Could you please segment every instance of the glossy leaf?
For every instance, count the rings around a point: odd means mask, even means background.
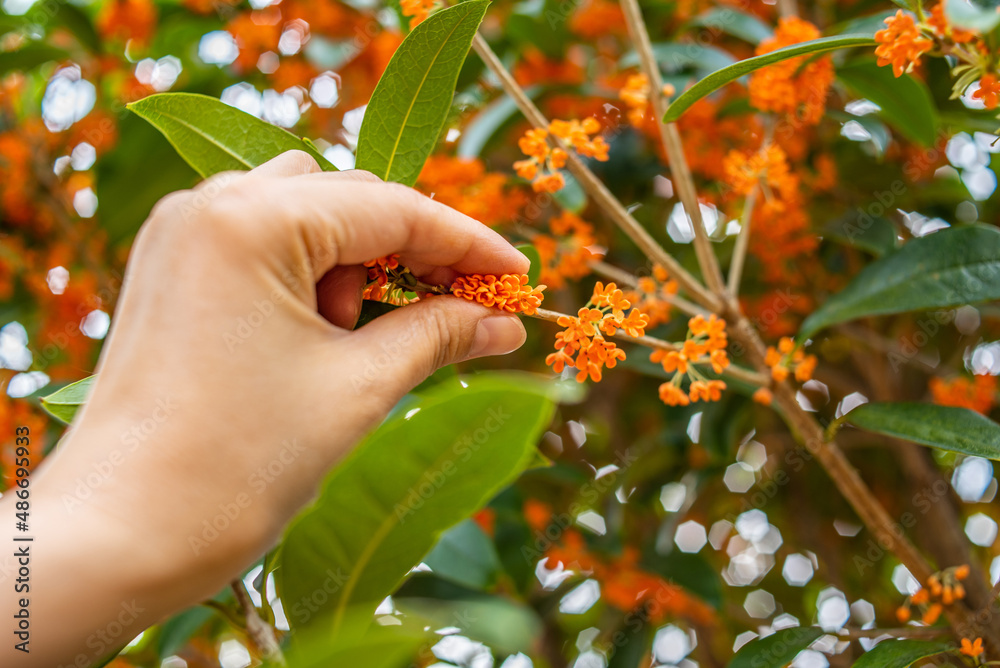
[[[900,640],[885,640],[863,655],[853,664],[853,668],[906,668],[912,665],[916,661],[949,651],[951,647],[943,643],[931,641],[908,639]]]
[[[85,402],[88,397],[97,376],[91,376],[74,383],[67,385],[54,393],[42,398],[41,403],[43,407],[48,413],[67,424],[71,422],[80,408]]]
[[[845,34],[831,37],[826,37],[790,46],[762,55],[743,60],[718,70],[703,79],[687,90],[671,103],[664,117],[664,122],[674,122],[688,109],[699,100],[722,87],[758,69],[787,59],[805,55],[817,54],[840,49],[863,46],[871,46],[875,44],[874,40],[868,35]]]
[[[126,106],[129,110],[141,117],[159,130],[187,162],[203,177],[230,170],[250,170],[289,150],[302,150],[313,156],[325,171],[336,171],[335,167],[307,143],[286,130],[273,125],[209,96],[186,93],[161,93],[144,98]]]
[[[773,634],[764,638],[752,640],[739,650],[728,665],[728,668],[784,668],[803,650],[824,634],[818,627],[795,627],[780,630]]]
[[[330,474],[318,502],[291,525],[284,541],[276,574],[287,617],[294,628],[318,624],[334,636],[344,631],[348,610],[368,607],[370,613],[427,554],[441,533],[479,508],[532,461],[536,442],[551,418],[553,407],[548,384],[525,375],[486,374],[467,378],[467,387],[448,385],[430,390],[412,404],[405,414],[387,421]],[[329,592],[320,606],[310,606],[315,592],[324,589]]]
[[[439,11],[412,30],[396,51],[381,78],[366,109],[358,140],[356,168],[372,172],[384,180],[413,185],[427,158],[435,147],[450,110],[456,82],[476,31],[485,14],[488,4],[487,0],[470,0]]]
[[[865,430],[910,441],[943,450],[1000,461],[1000,425],[974,411],[964,408],[914,402],[865,403],[850,411],[842,420]]]
[[[950,307],[1000,298],[1000,229],[979,224],[945,229],[907,242],[898,250],[867,266],[839,293],[829,299],[803,323],[799,337],[803,340],[830,325],[867,316]]]
[[[859,215],[850,214],[845,218],[830,224],[825,230],[825,234],[831,238],[861,249],[877,257],[883,256],[895,250],[897,240],[896,231],[891,221],[881,217],[872,217],[863,213]]]
[[[312,632],[304,634],[287,651],[287,668],[329,668],[333,666],[363,666],[367,668],[405,668],[412,665],[412,661],[419,648],[428,642],[426,635],[415,629],[392,626],[372,626],[367,632],[336,640],[323,632]]]
[[[675,550],[665,555],[658,555],[647,557],[644,561],[644,565],[650,570],[660,575],[670,582],[681,586],[699,597],[714,607],[719,608],[722,604],[722,581],[717,570],[702,557],[696,554],[688,554]]]
[[[715,7],[692,20],[692,25],[704,27],[711,31],[725,33],[753,44],[757,44],[773,36],[772,28],[755,16],[729,7]]]
[[[422,560],[438,577],[472,589],[484,589],[494,582],[500,569],[499,559],[492,542],[476,523],[470,520],[465,520],[443,533],[431,552]]]
[[[837,67],[837,77],[858,97],[870,100],[882,109],[877,115],[908,139],[926,146],[931,146],[935,142],[937,125],[933,100],[925,84],[912,76],[894,77],[891,67],[879,67],[874,59],[863,59]]]

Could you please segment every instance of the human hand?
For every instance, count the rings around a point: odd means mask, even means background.
[[[134,244],[112,329],[99,363],[93,392],[58,452],[48,458],[33,480],[37,535],[34,577],[46,587],[32,599],[36,639],[29,665],[52,665],[95,650],[88,638],[133,601],[134,618],[118,645],[170,612],[210,596],[274,544],[287,521],[314,496],[325,473],[386,415],[402,396],[440,366],[472,357],[506,353],[519,347],[526,336],[518,319],[457,298],[436,297],[399,309],[353,332],[367,275],[362,262],[396,252],[425,283],[448,283],[459,273],[526,273],[529,261],[491,229],[408,188],[359,172],[323,173],[307,154],[291,151],[246,174],[222,173],[190,191],[173,194],[157,205]],[[89,601],[85,619],[76,614],[81,600]]]

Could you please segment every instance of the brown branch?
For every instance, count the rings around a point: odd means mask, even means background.
[[[746,198],[741,219],[741,228],[735,244],[733,257],[730,264],[727,288],[731,299],[735,300],[738,297],[742,275],[749,244],[752,216],[759,190],[755,187]]]
[[[651,261],[664,267],[692,299],[712,311],[716,311],[720,306],[719,299],[709,291],[692,275],[683,268],[638,222],[571,149],[567,148],[558,138],[549,137],[555,144],[567,152],[567,166],[593,200],[633,241]],[[515,102],[528,121],[537,128],[548,128],[549,122],[506,69],[481,35],[477,34],[472,45],[487,67],[499,80],[503,89]]]
[[[694,246],[699,265],[708,287],[717,295],[723,293],[724,281],[717,259],[706,231],[692,176],[684,155],[682,142],[676,124],[662,122],[667,106],[663,91],[663,82],[646,27],[637,0],[620,0],[628,30],[640,59],[641,67],[649,81],[651,102],[677,191],[684,208],[691,220],[694,231]]]
[[[229,584],[246,619],[246,629],[248,637],[262,658],[275,663],[280,666],[285,666],[286,663],[273,627],[262,619],[249,596],[244,584],[241,580],[236,579]]]

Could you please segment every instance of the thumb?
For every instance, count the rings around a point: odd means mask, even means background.
[[[437,296],[402,307],[378,318],[350,334],[351,344],[357,353],[354,364],[360,365],[371,374],[373,366],[379,373],[379,385],[397,396],[407,392],[439,368],[457,362],[478,357],[506,354],[520,347],[527,337],[524,328],[518,317],[450,296]]]

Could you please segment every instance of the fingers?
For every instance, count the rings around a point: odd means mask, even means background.
[[[355,378],[366,378],[365,374],[376,376],[378,386],[386,391],[390,401],[403,395],[440,367],[471,358],[510,353],[521,346],[527,337],[519,318],[448,296],[428,298],[417,303],[400,308],[375,320],[352,333],[345,343],[356,346],[357,354],[352,356]]]
[[[249,174],[255,176],[275,177],[280,178],[320,172],[322,171],[316,160],[310,155],[304,151],[298,150],[292,150],[281,154],[250,171]]]
[[[297,177],[245,182],[246,191],[241,198],[247,208],[246,214],[273,226],[276,231],[286,236],[289,225],[305,242],[317,279],[335,265],[352,265],[399,252],[409,261],[434,267],[448,267],[459,273],[526,273],[530,262],[500,235],[479,222],[404,186],[373,181],[361,174],[310,173]]]
[[[366,268],[358,265],[334,267],[320,279],[316,286],[318,310],[321,315],[333,325],[349,330],[354,328],[360,313],[362,301],[362,290],[368,279]]]

